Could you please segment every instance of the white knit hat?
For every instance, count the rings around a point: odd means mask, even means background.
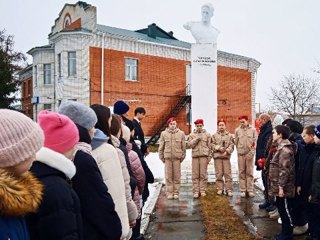
[[[39,126],[29,118],[23,114],[16,111],[5,109],[0,109],[0,168],[4,168],[14,166],[32,157],[43,145],[44,141],[44,137],[43,132]]]

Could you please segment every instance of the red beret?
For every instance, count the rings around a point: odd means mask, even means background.
[[[172,123],[170,122],[176,121],[176,118],[174,117],[172,117],[167,120],[167,124]]]
[[[203,119],[198,119],[193,123],[196,124],[204,124],[204,123]]]
[[[220,119],[217,121],[217,125],[219,125],[220,122],[223,122],[226,126],[226,121],[224,119]]]
[[[247,121],[249,120],[247,119],[249,119],[247,115],[241,115],[241,117],[240,115],[238,119],[240,120],[243,119]]]

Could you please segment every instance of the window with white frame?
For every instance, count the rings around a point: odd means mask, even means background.
[[[44,72],[44,82],[45,86],[47,84],[52,84],[51,79],[51,64],[44,64],[44,70],[43,68]]]
[[[58,77],[59,77],[63,76],[61,74],[61,54],[58,54],[57,56],[58,70]]]
[[[70,52],[68,52],[68,76],[76,76],[77,72],[76,74],[76,52],[74,51]]]
[[[130,58],[125,58],[125,78],[126,80],[137,81],[138,79],[138,59]]]

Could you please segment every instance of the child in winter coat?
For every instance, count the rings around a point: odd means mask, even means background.
[[[217,193],[218,195],[222,195],[225,188],[227,196],[231,197],[233,196],[232,189],[232,178],[231,169],[230,156],[234,149],[234,143],[233,136],[226,129],[226,124],[225,120],[221,119],[222,120],[218,120],[218,130],[212,137],[212,145],[214,162],[216,175]],[[224,176],[224,181],[222,180]]]
[[[43,200],[37,212],[30,214],[26,217],[31,239],[50,239],[55,240],[67,238],[79,239],[83,239],[83,230],[80,206],[80,201],[76,193],[71,187],[69,182],[76,173],[76,169],[72,161],[75,153],[75,146],[79,140],[79,134],[76,125],[66,116],[50,111],[41,111],[38,115],[38,123],[44,131],[45,139],[44,147],[37,152],[36,156],[36,160],[33,164],[30,170],[42,183],[45,186],[44,191]]]
[[[122,132],[122,128],[121,117],[118,115],[114,114],[112,117],[111,125],[110,130],[111,136],[111,140],[113,145],[117,150],[117,151],[120,161],[122,169],[122,173],[125,183],[125,189],[126,199],[128,211],[129,223],[131,228],[135,227],[136,223],[136,219],[138,218],[138,211],[136,206],[133,200],[134,190],[136,186],[136,183],[131,185],[131,175],[133,180],[134,180],[130,162],[127,150],[124,145],[124,150],[120,141],[120,140]],[[128,174],[130,170],[131,174]],[[132,191],[133,189],[133,195],[132,193],[131,195]]]
[[[273,141],[278,143],[277,150],[269,164],[269,194],[276,197],[276,205],[278,209],[282,223],[282,229],[280,234],[276,235],[274,239],[293,239],[292,211],[293,205],[293,199],[295,195],[295,155],[297,147],[295,143],[293,143],[288,140],[290,132],[290,129],[285,126],[279,125],[274,128],[273,133]]]
[[[320,160],[320,124],[314,130],[314,139],[315,145],[312,156],[312,163],[311,184],[309,187],[309,192],[307,209],[307,213],[309,224],[309,230],[308,228],[309,236],[305,239],[312,240],[320,240],[320,227],[319,223],[320,213]],[[303,191],[303,189],[300,190]]]
[[[115,209],[119,216],[121,221],[122,229],[122,234],[121,239],[129,239],[132,233],[132,232],[129,226],[129,222],[127,206],[126,200],[124,179],[123,178],[121,166],[117,151],[114,146],[108,143],[110,139],[110,128],[112,117],[110,110],[108,107],[99,104],[95,104],[90,107],[95,111],[98,120],[95,126],[96,130],[94,137],[91,143],[93,156],[97,162],[99,168],[104,180],[113,199],[115,204]]]
[[[205,129],[203,129],[204,123],[202,119],[199,119],[194,122],[196,129],[188,136],[187,141],[187,145],[192,148],[192,171],[193,193],[193,197],[198,198],[200,193],[201,196],[206,196],[207,184],[208,177],[207,170],[208,164],[211,158],[211,141],[212,143],[211,134],[207,133]]]
[[[77,172],[73,179],[72,184],[74,189],[78,195],[81,203],[85,239],[110,239],[119,240],[121,236],[121,223],[118,215],[115,210],[115,205],[106,185],[104,183],[103,178],[95,160],[92,156],[92,149],[90,144],[94,135],[95,130],[94,127],[97,121],[96,113],[90,108],[81,103],[74,101],[64,101],[59,108],[59,113],[66,115],[77,125],[79,133],[79,141],[76,146],[77,150],[74,158],[74,162]]]
[[[134,132],[134,128],[133,124],[130,124],[123,132],[123,137],[126,141],[127,142],[126,146],[128,153],[128,154],[133,175],[137,181],[137,186],[135,190],[134,197],[134,201],[137,207],[137,208],[139,215],[141,214],[142,206],[142,193],[144,189],[145,181],[145,174],[141,163],[138,155],[132,148],[132,144],[129,139],[133,136]]]
[[[178,199],[179,197],[180,186],[181,170],[181,163],[184,159],[186,155],[186,147],[185,136],[184,132],[180,130],[177,126],[176,118],[168,118],[167,124],[168,126],[166,130],[162,132],[160,137],[159,152],[159,156],[160,160],[164,162],[165,166],[165,171],[166,193],[168,199]]]
[[[24,217],[27,213],[36,212],[42,200],[43,185],[28,171],[35,159],[36,152],[43,146],[44,136],[40,127],[34,122],[23,114],[16,111],[4,109],[0,109],[0,203],[0,239],[25,240],[29,240],[29,234]]]

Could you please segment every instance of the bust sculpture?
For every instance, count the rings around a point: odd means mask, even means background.
[[[207,3],[203,5],[202,4],[201,11],[202,17],[201,22],[194,22],[192,21],[187,23],[183,25],[184,28],[190,31],[192,35],[195,39],[197,44],[198,43],[208,43],[217,44],[217,38],[220,32],[220,31],[211,25],[211,18],[213,17],[214,9],[212,4],[211,3]]]

